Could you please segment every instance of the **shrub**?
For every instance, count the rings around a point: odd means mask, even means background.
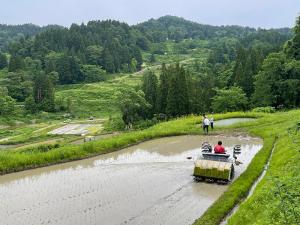
[[[274,113],[276,111],[274,107],[268,106],[266,107],[257,107],[252,110],[252,112],[257,112],[270,113]]]

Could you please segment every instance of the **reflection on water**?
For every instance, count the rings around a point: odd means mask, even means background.
[[[119,151],[89,159],[28,171],[12,174],[0,177],[0,224],[18,225],[23,224],[59,224],[63,225],[74,224],[103,224],[107,225],[122,224],[190,224],[197,218],[226,190],[228,186],[204,183],[195,183],[191,175],[193,171],[193,160],[187,160],[188,155],[194,159],[200,154],[201,142],[208,141],[215,144],[220,138],[229,152],[235,144],[242,144],[242,153],[239,158],[244,164],[236,168],[237,177],[244,170],[252,158],[261,147],[262,143],[260,139],[245,137],[208,136],[204,137],[198,136],[182,136],[178,137],[164,138],[147,142]]]
[[[216,121],[213,123],[217,126],[227,126],[232,125],[238,123],[247,122],[254,121],[257,119],[251,118],[231,118],[229,119],[225,119],[217,121]]]

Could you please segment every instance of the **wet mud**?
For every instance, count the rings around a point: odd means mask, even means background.
[[[131,224],[136,225],[140,224],[147,225],[164,224],[177,225],[191,224],[197,218],[227,189],[229,185],[221,185],[213,183],[200,183],[194,182],[192,175],[195,160],[201,152],[200,148],[203,141],[208,141],[213,144],[221,139],[229,153],[235,144],[241,144],[242,152],[238,159],[244,163],[236,168],[236,178],[244,171],[253,157],[262,146],[262,140],[245,136],[180,136],[159,139],[142,143],[138,145],[108,154],[84,160],[6,175],[0,177],[0,225],[54,224],[61,225],[84,225],[99,224],[108,225]],[[191,160],[186,158],[191,156]]]

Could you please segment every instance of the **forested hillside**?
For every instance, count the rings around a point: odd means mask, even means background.
[[[30,113],[36,113],[40,111],[57,112],[68,111],[81,116],[80,108],[84,102],[96,100],[94,94],[83,101],[72,95],[72,86],[61,93],[55,94],[55,86],[83,83],[104,82],[122,74],[132,74],[144,68],[153,69],[145,74],[143,85],[136,84],[136,90],[143,90],[142,94],[131,89],[123,93],[127,101],[119,100],[119,108],[123,115],[124,122],[152,119],[154,115],[163,114],[169,117],[213,111],[218,112],[224,111],[245,110],[258,106],[287,107],[294,107],[298,105],[298,101],[284,100],[270,100],[265,93],[260,93],[260,89],[265,91],[269,89],[259,86],[260,81],[257,79],[265,68],[265,58],[271,57],[269,53],[280,52],[285,42],[291,38],[293,33],[291,29],[287,28],[267,30],[236,26],[213,26],[200,24],[171,16],[155,19],[133,26],[113,20],[101,21],[92,21],[80,25],[74,24],[67,28],[56,26],[41,28],[31,25],[13,27],[3,26],[13,34],[25,28],[24,37],[14,37],[0,54],[0,90],[7,108],[16,110],[4,110],[0,114],[4,115],[11,111],[19,115],[20,108],[16,107],[16,103],[26,105],[21,110]],[[285,65],[284,74],[290,77],[297,76],[288,74],[298,74],[294,62],[289,60]],[[270,88],[278,91],[297,86],[294,79],[280,84],[280,88]],[[289,41],[285,48],[290,55],[294,54],[291,49],[294,41]],[[138,106],[134,102],[143,97],[147,102]],[[293,89],[287,96],[299,95],[297,91]],[[262,101],[258,100],[262,94],[268,99]],[[90,96],[84,94],[89,88],[83,88],[82,96]],[[90,114],[97,113],[89,106]],[[99,87],[99,97],[103,95]],[[76,93],[82,91],[76,88]],[[56,100],[55,96],[61,97]],[[107,102],[108,98],[102,101]]]
[[[15,41],[19,41],[20,39],[28,37],[32,37],[45,30],[56,27],[61,27],[57,25],[50,25],[43,27],[38,26],[33,24],[13,25],[0,24],[0,51],[8,51],[8,48],[10,43]]]

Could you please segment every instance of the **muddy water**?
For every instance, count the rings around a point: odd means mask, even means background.
[[[247,122],[254,121],[257,119],[251,118],[231,118],[229,119],[225,119],[217,121],[216,121],[213,123],[217,126],[227,126],[232,125],[238,123]]]
[[[201,143],[206,140],[214,143],[221,139],[228,150],[235,144],[242,144],[242,153],[239,159],[243,164],[236,168],[236,176],[240,175],[252,158],[263,145],[260,139],[239,136],[235,137],[217,136],[182,136],[155,140],[147,142],[113,153],[85,160],[44,168],[12,174],[0,177],[0,224],[15,225],[28,224],[86,225],[95,224],[108,225],[131,224],[136,225],[141,224],[145,225],[149,224],[179,225],[190,224],[206,210],[229,186],[223,185],[194,182],[192,176],[194,161],[186,159],[189,156],[195,158],[199,155]]]
[[[0,145],[0,150],[10,149],[18,147],[20,145]]]

